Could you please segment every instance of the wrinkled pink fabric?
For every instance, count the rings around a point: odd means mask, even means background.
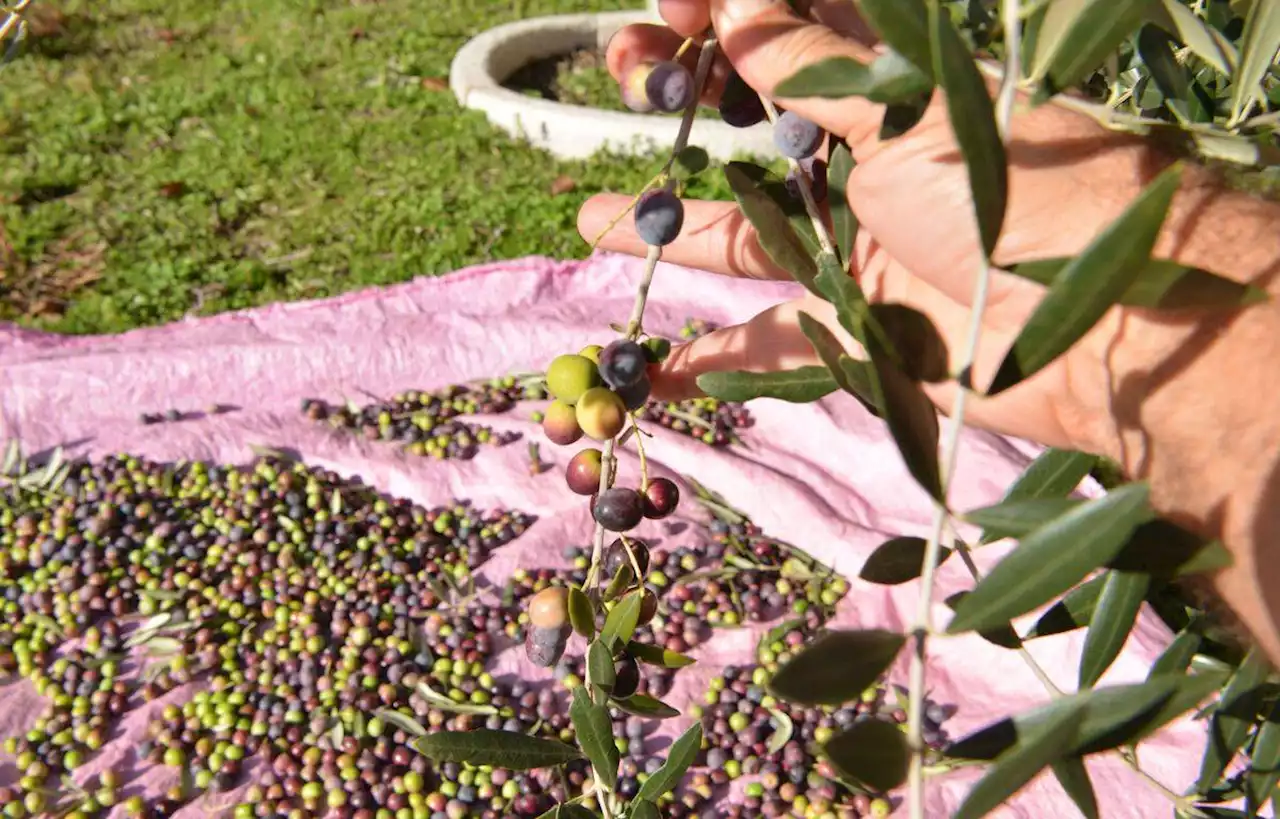
[[[517,260],[316,302],[284,304],[107,337],[67,338],[0,326],[0,438],[19,437],[29,452],[57,445],[95,457],[122,450],[156,459],[250,460],[250,444],[294,448],[308,461],[364,478],[381,489],[429,504],[456,498],[535,513],[539,522],[484,566],[485,575],[500,579],[514,566],[560,566],[562,546],[587,542],[590,525],[584,502],[567,491],[557,470],[530,477],[524,443],[484,450],[472,461],[441,462],[401,455],[393,447],[338,434],[303,418],[297,407],[303,397],[356,400],[505,373],[541,369],[556,354],[610,338],[608,322],[626,320],[642,265],[632,258],[601,254],[585,261]],[[750,514],[769,534],[800,545],[853,579],[872,548],[893,535],[928,535],[931,503],[908,476],[883,425],[846,396],[834,396],[804,407],[766,400],[751,404],[756,426],[743,434],[748,446],[716,451],[660,428],[646,449],[660,474],[691,474]],[[1019,656],[970,636],[932,640],[927,680],[931,698],[960,708],[946,726],[952,737],[1047,701],[1041,685]],[[797,292],[791,284],[737,281],[664,264],[658,269],[645,322],[647,330],[674,336],[688,316],[732,324]],[[995,502],[1038,450],[1029,444],[975,432],[964,435],[952,500],[959,510]],[[1170,815],[1169,802],[1113,755],[1088,761],[1105,817],[1120,819]],[[1202,725],[1184,718],[1141,748],[1141,764],[1150,775],[1179,793],[1193,780],[1206,736]],[[841,626],[908,629],[915,615],[918,584],[882,588],[855,580],[836,621]],[[720,664],[751,661],[758,630],[721,631],[694,652],[702,662],[681,673],[670,701],[682,707]],[[1157,617],[1146,611],[1104,683],[1139,681],[1171,637]],[[111,763],[129,768],[149,716],[190,694],[181,690],[135,711],[105,750],[76,774],[80,781]],[[1040,776],[997,815],[1030,819],[1076,815],[1052,776]],[[1062,689],[1073,689],[1083,635],[1076,633],[1034,641],[1028,648]],[[10,735],[34,722],[42,706],[29,685],[0,687],[0,735]],[[927,816],[952,814],[980,771],[970,769],[930,781]],[[196,411],[216,403],[239,408],[227,414],[142,428],[138,414],[174,408]],[[972,586],[959,560],[940,567],[937,600]],[[137,773],[126,793],[157,793],[176,776],[163,768]],[[660,524],[646,533],[668,546],[697,542],[706,530],[693,525],[677,536]],[[524,410],[482,422],[541,438]],[[233,794],[193,802],[181,815],[198,817],[235,800]],[[561,468],[573,451],[543,444],[542,457]],[[987,568],[1008,548],[1001,544],[977,552],[978,565]],[[622,475],[638,472],[633,448],[621,455]],[[677,515],[691,521],[705,521],[703,511],[690,502]],[[503,670],[520,668],[517,650],[498,658]],[[13,779],[12,761],[0,759],[0,782]],[[938,602],[933,617],[944,624],[950,611]],[[894,679],[905,682],[905,656],[893,670]],[[663,728],[669,733],[685,726],[674,719]]]

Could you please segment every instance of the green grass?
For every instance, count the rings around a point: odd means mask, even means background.
[[[581,162],[559,161],[490,127],[481,114],[460,109],[449,92],[430,87],[444,77],[456,49],[478,31],[517,17],[640,6],[639,0],[432,0],[113,0],[109,3],[72,0],[58,6],[67,16],[54,35],[29,39],[18,59],[0,72],[0,220],[9,248],[1,240],[0,318],[67,333],[110,332],[273,301],[306,299],[443,272],[485,261],[537,254],[580,259],[588,250],[573,226],[584,197],[599,190],[636,191],[658,170],[660,158],[601,157]],[[690,194],[726,198],[718,173],[694,181]],[[550,185],[563,175],[576,181],[573,192],[553,196]]]

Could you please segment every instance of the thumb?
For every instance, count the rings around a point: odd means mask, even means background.
[[[720,48],[744,81],[762,95],[778,100],[788,109],[846,140],[857,156],[857,147],[873,141],[879,129],[884,107],[860,97],[837,99],[805,98],[801,99],[779,98],[773,93],[775,87],[802,69],[831,58],[849,58],[867,65],[877,55],[867,43],[840,33],[825,25],[800,18],[790,8],[787,0],[711,0],[711,17]]]

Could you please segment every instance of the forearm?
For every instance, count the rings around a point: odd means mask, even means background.
[[[1280,471],[1280,409],[1273,398],[1280,387],[1280,206],[1226,190],[1202,172],[1192,171],[1174,206],[1156,254],[1269,290],[1272,301],[1233,312],[1171,317],[1138,343],[1155,352],[1149,366],[1113,374],[1112,391],[1116,430],[1114,454],[1131,477],[1150,481],[1154,505],[1164,516],[1206,537],[1223,539],[1236,564],[1214,579],[1217,590],[1276,662],[1280,664]]]

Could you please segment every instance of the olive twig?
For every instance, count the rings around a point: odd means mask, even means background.
[[[649,483],[648,464],[643,442],[641,435],[635,434],[635,439],[640,465],[641,477],[640,490],[643,495],[648,489]],[[640,431],[634,413],[631,417],[632,429]]]

